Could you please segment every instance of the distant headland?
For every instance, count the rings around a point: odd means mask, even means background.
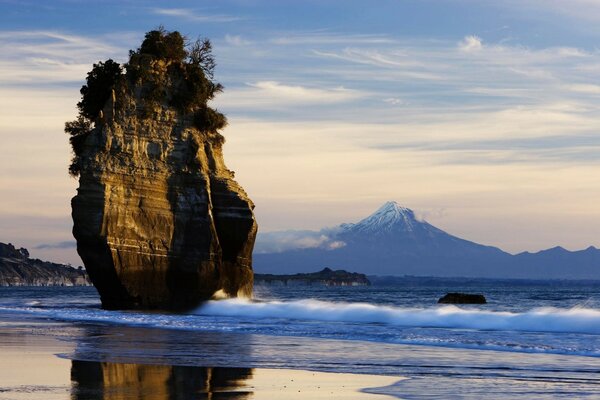
[[[357,273],[353,273],[343,270],[333,270],[329,268],[325,268],[319,272],[307,273],[302,273],[286,275],[266,274],[254,274],[255,284],[284,285],[286,286],[291,285],[295,286],[302,285],[346,286],[370,286],[371,283],[365,274]]]
[[[90,286],[91,282],[82,267],[77,268],[73,268],[67,265],[49,262],[30,258],[28,250],[24,248],[16,248],[10,243],[0,243],[0,286]]]

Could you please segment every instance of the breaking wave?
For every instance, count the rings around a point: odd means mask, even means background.
[[[27,314],[56,320],[80,323],[109,324],[115,325],[201,332],[225,332],[312,338],[327,338],[347,340],[361,340],[374,342],[507,351],[511,352],[568,354],[600,357],[600,309],[579,307],[569,308],[537,308],[522,312],[493,311],[480,308],[462,308],[452,305],[436,306],[425,308],[412,308],[364,303],[345,303],[314,300],[280,301],[256,301],[237,299],[209,301],[197,309],[185,314],[130,311],[110,311],[88,307],[49,307],[29,302],[22,306],[0,307],[0,312]]]
[[[468,309],[464,309],[451,305],[422,309],[403,308],[362,303],[335,303],[313,300],[255,302],[238,299],[207,302],[195,311],[197,315],[239,317],[261,319],[272,318],[375,324],[387,324],[396,326],[462,329],[571,333],[600,334],[600,310],[575,307],[570,309],[550,308],[540,308],[520,313]]]

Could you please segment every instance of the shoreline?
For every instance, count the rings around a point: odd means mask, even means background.
[[[153,364],[141,359],[139,363],[89,360],[78,348],[85,342],[76,337],[78,328],[68,323],[28,320],[7,321],[2,315],[0,323],[0,400],[60,400],[109,399],[116,398],[122,400],[200,398],[204,396],[223,396],[228,399],[255,399],[274,400],[284,398],[291,400],[300,399],[383,399],[396,397],[375,393],[406,378],[394,376],[326,372],[298,369],[231,367],[200,365],[194,366],[165,363]]]

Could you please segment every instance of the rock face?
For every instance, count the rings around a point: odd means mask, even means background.
[[[30,258],[27,250],[23,248],[17,249],[11,244],[0,243],[0,286],[86,286],[91,285],[86,273],[80,268],[76,269],[69,266]]]
[[[485,304],[487,303],[486,299],[483,295],[479,294],[454,293],[453,293],[448,293],[437,301],[440,304]]]
[[[79,187],[72,201],[73,233],[77,241],[77,248],[92,281],[99,291],[104,308],[188,308],[214,296],[251,296],[253,281],[251,259],[257,227],[253,213],[253,204],[244,191],[233,179],[233,172],[226,168],[222,153],[223,137],[214,130],[198,129],[193,111],[183,112],[169,104],[185,82],[180,63],[148,56],[138,68],[151,79],[123,79],[115,84],[91,131],[81,137],[78,155]],[[163,84],[162,97],[150,99],[148,86]]]

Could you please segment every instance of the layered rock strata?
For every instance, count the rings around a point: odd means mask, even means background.
[[[168,99],[175,96],[180,78],[167,61],[155,60],[145,65],[146,72],[165,85],[164,99],[149,101],[144,82],[126,82],[115,86],[93,129],[82,139],[78,156],[79,187],[72,201],[73,233],[77,241],[77,249],[92,281],[98,290],[104,308],[188,308],[212,297],[251,296],[253,283],[251,256],[257,227],[253,214],[253,204],[244,191],[233,179],[233,172],[225,167],[222,151],[223,138],[218,132],[197,129],[192,113],[183,113],[168,105]]]

